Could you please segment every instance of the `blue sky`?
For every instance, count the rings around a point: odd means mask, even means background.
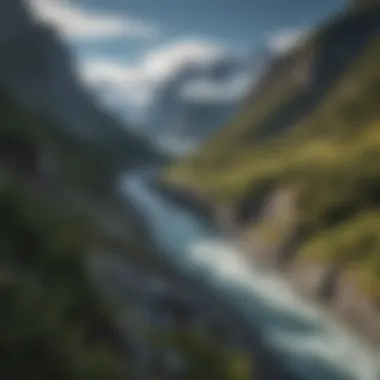
[[[36,15],[40,18],[55,25],[61,34],[74,49],[77,58],[79,73],[90,86],[107,86],[109,98],[133,107],[145,107],[158,85],[188,62],[206,61],[227,54],[254,54],[256,50],[264,46],[274,51],[285,51],[291,46],[311,27],[326,17],[329,13],[344,6],[347,0],[323,0],[315,1],[293,0],[29,0]]]

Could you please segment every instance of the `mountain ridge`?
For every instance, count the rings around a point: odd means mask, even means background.
[[[78,76],[75,68],[76,64],[70,52],[54,28],[34,20],[24,1],[3,2],[4,12],[0,15],[5,24],[7,19],[16,19],[20,21],[11,28],[12,32],[6,33],[6,27],[2,33],[8,37],[0,43],[0,51],[3,58],[0,63],[0,86],[28,108],[32,108],[34,112],[41,113],[59,126],[74,139],[91,141],[96,144],[102,145],[109,155],[113,155],[116,161],[126,166],[140,156],[137,162],[150,162],[164,159],[162,154],[157,152],[148,140],[126,127],[115,117],[110,116],[96,100]]]

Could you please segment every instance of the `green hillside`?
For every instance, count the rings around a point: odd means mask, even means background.
[[[278,82],[278,86],[247,102],[235,120],[201,148],[195,155],[169,169],[166,176],[167,184],[194,189],[206,199],[212,199],[215,205],[235,205],[247,196],[254,198],[262,193],[263,189],[280,189],[290,185],[299,192],[298,204],[300,212],[299,227],[303,243],[297,254],[298,258],[311,256],[333,262],[339,261],[343,269],[353,273],[364,287],[369,288],[380,300],[380,236],[378,232],[380,213],[379,207],[380,197],[380,28],[373,28],[369,33],[365,23],[357,20],[376,18],[380,26],[379,11],[373,10],[341,17],[316,31],[310,39],[325,35],[316,45],[334,44],[338,55],[343,53],[341,40],[334,40],[334,30],[343,28],[349,47],[352,27],[360,41],[360,30],[368,37],[361,39],[360,47],[347,55],[347,66],[342,66],[314,103],[305,101],[307,93],[300,94],[287,83]],[[273,127],[278,114],[288,119],[273,133],[257,135],[256,130]],[[318,84],[325,80],[324,72],[320,72],[314,80]],[[338,59],[332,56],[326,67],[334,65]],[[301,52],[311,48],[309,43],[300,48]],[[321,90],[311,85],[311,93]],[[314,60],[320,61],[319,49]],[[294,111],[300,104],[302,112]]]

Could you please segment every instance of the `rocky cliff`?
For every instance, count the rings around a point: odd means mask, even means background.
[[[129,166],[134,163],[142,163],[158,161],[162,159],[150,144],[135,133],[130,131],[117,120],[105,112],[81,82],[75,67],[75,60],[66,46],[52,27],[37,22],[28,10],[28,2],[22,0],[8,1],[2,2],[0,12],[0,52],[1,56],[0,65],[0,86],[9,92],[26,106],[50,119],[66,133],[71,135],[75,138],[97,144],[102,145],[104,150],[123,166]]]

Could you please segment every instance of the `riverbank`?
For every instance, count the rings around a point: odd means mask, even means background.
[[[183,263],[179,265],[181,254],[187,256],[187,239],[181,239],[182,232],[188,233],[192,236],[191,228],[183,230],[181,229],[184,219],[180,217],[180,222],[176,223],[176,216],[178,212],[186,214],[189,209],[189,215],[193,214],[191,199],[187,204],[187,208],[180,207],[180,199],[186,199],[179,193],[173,200],[164,189],[157,189],[155,176],[143,177],[145,181],[139,180],[139,186],[126,188],[127,195],[133,202],[136,195],[136,205],[142,209],[146,208],[148,214],[145,218],[153,237],[159,235],[155,240],[162,251],[162,258],[168,266],[172,266],[173,273],[177,273],[178,284],[182,284],[192,294],[191,298],[195,301],[194,308],[208,320],[209,328],[221,331],[231,336],[234,341],[245,351],[249,352],[254,363],[258,379],[278,380],[299,380],[303,379],[268,345],[263,335],[259,324],[255,327],[249,318],[231,303],[230,299],[209,283],[210,279],[191,273],[194,269],[188,267]],[[165,252],[175,249],[166,247],[161,240],[165,234],[164,230],[156,234],[154,230],[164,227],[178,238],[180,250],[175,260],[169,258],[175,253]],[[212,227],[210,215],[205,207],[198,223],[203,228]],[[170,206],[164,203],[160,211],[156,203],[160,197],[170,201]],[[192,237],[191,241],[195,244],[201,235]],[[172,208],[177,208],[181,211],[172,212]],[[184,262],[188,261],[189,257],[183,257]],[[212,237],[211,231],[205,235]],[[147,200],[147,197],[156,199],[154,200]],[[174,231],[179,228],[178,234]],[[165,214],[170,215],[168,219]]]
[[[255,233],[237,225],[231,219],[227,223],[221,219],[213,206],[200,197],[188,190],[168,187],[161,183],[158,188],[160,193],[167,197],[177,205],[196,214],[210,226],[217,227],[225,235],[231,237],[241,249],[247,259],[274,271],[292,286],[297,293],[337,320],[339,324],[348,328],[368,342],[371,347],[378,349],[380,345],[380,314],[375,303],[358,288],[351,273],[334,272],[333,264],[316,260],[299,260],[295,259],[299,243],[296,238],[291,237],[265,249],[252,239]],[[268,201],[272,206],[275,202]]]
[[[215,226],[215,216],[214,209],[209,202],[204,199],[198,194],[189,190],[190,189],[168,186],[167,186],[160,176],[155,176],[154,178],[150,179],[149,184],[160,196],[162,196],[178,207],[191,213],[195,213],[202,221],[204,223],[211,226]]]
[[[208,220],[210,228],[203,224],[203,219],[194,212],[187,212],[180,205],[145,185],[153,183],[145,175],[128,179],[125,189],[145,216],[150,230],[160,246],[166,248],[164,261],[170,261],[179,272],[200,284],[200,292],[209,292],[219,298],[247,323],[247,329],[260,330],[265,347],[289,367],[292,373],[297,373],[303,379],[324,380],[377,380],[379,374],[378,361],[365,342],[345,330],[335,319],[331,318],[308,297],[303,298],[288,280],[283,279],[281,273],[255,259],[249,250],[231,242],[236,240],[236,235],[231,234],[227,237],[216,224],[216,220]],[[249,265],[249,257],[253,262]]]

